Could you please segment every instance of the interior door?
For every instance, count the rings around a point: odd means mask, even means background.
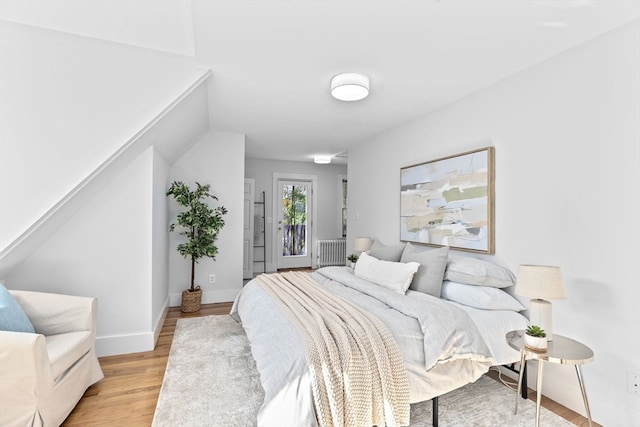
[[[311,267],[312,263],[312,220],[313,210],[311,206],[313,186],[312,181],[302,180],[278,180],[277,188],[279,201],[277,224],[278,242],[278,269]]]
[[[244,188],[243,230],[243,279],[253,279],[253,259],[254,229],[254,193],[255,183],[254,179],[245,179]]]

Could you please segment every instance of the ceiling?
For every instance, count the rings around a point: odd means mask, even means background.
[[[145,46],[142,40],[154,31],[160,43],[151,47],[195,56],[198,62],[212,70],[209,92],[210,122],[213,130],[245,133],[247,157],[303,161],[310,161],[315,154],[335,155],[386,130],[423,116],[597,36],[638,18],[640,14],[640,0],[540,0],[536,1],[472,0],[428,0],[418,1],[382,0],[354,1],[349,0],[175,1],[86,2],[78,13],[79,2],[56,0],[52,2],[39,2],[40,21],[50,19],[54,8],[76,8],[73,14],[66,14],[64,30],[118,41],[128,30],[120,22],[132,23],[133,11],[137,8],[141,25],[130,25],[137,33],[124,42]],[[371,92],[368,98],[354,103],[334,100],[329,93],[330,79],[340,72],[359,72],[370,76]],[[13,2],[11,13],[31,2]],[[103,35],[96,32],[98,18],[102,20]],[[110,22],[106,6],[113,15]],[[344,153],[337,161],[345,162]]]
[[[199,61],[212,68],[213,78],[210,94],[211,122],[214,128],[245,133],[247,157],[309,161],[314,154],[336,154],[379,133],[422,116],[638,17],[640,13],[640,3],[631,1],[442,1],[264,1],[194,2],[193,7],[195,53]],[[340,72],[360,72],[369,76],[371,84],[370,97],[358,102],[337,101],[330,96],[330,79]]]

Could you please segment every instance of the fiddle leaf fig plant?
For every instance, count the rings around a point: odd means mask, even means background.
[[[203,257],[215,258],[218,252],[218,248],[215,244],[218,234],[225,224],[223,216],[229,211],[222,205],[212,209],[207,203],[207,199],[218,200],[215,195],[210,194],[210,185],[202,185],[196,181],[196,188],[192,189],[181,181],[174,181],[166,193],[167,197],[172,196],[178,205],[186,209],[177,215],[176,222],[170,225],[170,233],[179,227],[181,235],[186,236],[187,241],[177,245],[177,250],[183,257],[191,259],[191,279],[189,291],[195,292],[195,264]]]

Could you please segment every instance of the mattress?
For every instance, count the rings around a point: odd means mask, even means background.
[[[420,402],[445,393],[476,380],[495,363],[489,347],[467,311],[449,302],[424,294],[407,296],[393,292],[354,276],[348,267],[326,267],[313,273],[312,277],[337,295],[365,308],[385,323],[396,340],[403,356],[409,380],[411,403]],[[283,425],[316,425],[308,369],[300,333],[279,310],[266,292],[254,279],[245,286],[234,303],[231,315],[242,322],[248,338],[265,393],[265,400],[258,414],[258,426]]]
[[[466,312],[472,320],[489,348],[494,361],[494,365],[504,365],[513,363],[520,360],[520,354],[507,344],[505,336],[507,332],[514,330],[524,330],[528,324],[528,320],[521,314],[517,312],[508,310],[485,310],[467,306],[451,301],[447,301],[447,303],[454,305]]]

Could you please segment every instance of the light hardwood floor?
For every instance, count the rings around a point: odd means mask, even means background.
[[[198,313],[181,313],[179,307],[170,308],[158,340],[156,347],[153,351],[115,356],[103,357],[99,359],[105,378],[87,390],[79,403],[62,426],[150,426],[152,421],[165,370],[176,323],[179,318],[210,315],[229,314],[232,303],[220,303],[203,305]]]
[[[228,314],[232,303],[219,303],[217,304],[205,304],[198,313],[181,313],[179,307],[170,308],[156,347],[153,351],[124,355],[104,357],[99,359],[105,378],[87,390],[79,403],[62,426],[136,426],[150,426],[161,386],[177,319],[184,317],[194,317],[210,315]],[[587,419],[544,396],[541,405],[579,426],[588,426]],[[530,390],[529,398],[535,401],[535,393]],[[491,371],[488,375],[497,380],[497,374]]]

